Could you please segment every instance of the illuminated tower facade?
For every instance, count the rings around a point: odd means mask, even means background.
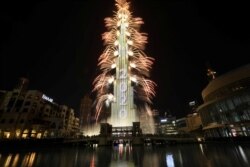
[[[149,71],[153,63],[153,59],[149,57],[142,51],[147,40],[147,34],[139,32],[139,28],[143,22],[141,18],[133,18],[129,9],[129,3],[124,0],[116,0],[117,11],[115,13],[113,18],[105,18],[105,21],[108,31],[104,33],[102,37],[106,46],[106,48],[99,59],[99,65],[102,72],[94,81],[94,91],[97,91],[96,110],[96,119],[98,119],[100,113],[104,111],[103,106],[111,107],[111,117],[109,122],[114,126],[132,126],[132,122],[139,122],[138,113],[138,108],[134,103],[135,98],[139,99],[144,102],[145,109],[151,103],[151,99],[155,94],[154,89],[155,83],[148,79],[149,75]]]

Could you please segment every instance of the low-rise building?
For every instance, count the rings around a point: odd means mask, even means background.
[[[185,134],[189,131],[188,130],[187,124],[186,117],[181,117],[183,118],[176,119],[176,124],[179,134]]]
[[[205,131],[205,137],[211,138],[222,137],[250,136],[250,64],[239,68],[211,80],[207,86],[202,92],[202,96],[204,104],[200,105],[197,110],[201,117],[204,133]]]
[[[178,134],[178,130],[176,124],[176,118],[172,116],[168,116],[166,117],[160,118],[159,128],[158,129],[158,133],[161,135],[174,135]]]
[[[37,90],[30,90],[24,89],[23,90],[24,86],[19,84],[19,86],[11,91],[6,91],[5,95],[0,106],[0,138],[56,138],[60,137],[71,136],[79,131],[79,118],[74,117],[74,110],[64,105],[64,106],[58,104],[54,102],[52,98]]]

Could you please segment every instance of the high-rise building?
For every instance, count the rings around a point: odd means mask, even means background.
[[[92,100],[89,95],[85,95],[81,100],[80,111],[80,129],[83,130],[84,128],[88,128],[86,127],[91,125],[91,118]]]
[[[155,83],[148,79],[150,70],[153,63],[153,59],[147,56],[143,51],[145,43],[147,43],[147,37],[145,33],[140,33],[139,29],[143,22],[141,18],[134,18],[129,9],[130,3],[125,0],[116,0],[116,4],[117,10],[112,18],[105,18],[105,21],[108,32],[105,32],[102,37],[106,46],[105,50],[99,59],[99,65],[102,72],[96,79],[94,82],[95,86],[93,90],[97,91],[96,112],[96,119],[98,119],[103,110],[103,106],[111,107],[111,114],[110,123],[116,127],[123,127],[132,126],[134,122],[139,122],[139,116],[138,109],[134,103],[135,98],[139,99],[144,104],[144,108],[148,108],[152,98],[155,94],[154,89]]]

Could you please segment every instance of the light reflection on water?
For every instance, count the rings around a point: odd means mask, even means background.
[[[16,167],[23,166],[27,167],[40,166],[54,166],[66,167],[70,166],[81,167],[222,167],[234,167],[238,166],[245,167],[249,167],[250,157],[250,145],[218,144],[207,144],[209,145],[199,144],[169,145],[154,147],[133,147],[129,145],[123,145],[122,144],[112,147],[105,147],[89,148],[72,146],[72,147],[37,148],[31,149],[20,149],[20,151],[14,150],[0,150],[0,166],[11,166]]]
[[[167,154],[166,157],[166,161],[167,167],[174,167],[175,165],[174,164],[173,155],[171,154]]]
[[[19,154],[16,154],[13,161],[12,166],[15,167],[16,167],[19,159]]]
[[[248,164],[248,160],[246,155],[244,151],[241,146],[238,146],[239,151],[240,153],[240,157],[242,157],[242,158],[246,164]]]

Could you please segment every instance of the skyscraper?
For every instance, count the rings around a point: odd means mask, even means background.
[[[148,79],[150,70],[153,63],[153,58],[148,57],[142,50],[147,42],[147,34],[138,32],[143,22],[141,18],[134,18],[129,10],[130,3],[125,0],[116,0],[116,4],[117,10],[112,18],[105,18],[105,21],[108,31],[102,35],[106,48],[99,59],[99,66],[102,73],[94,80],[94,91],[97,91],[96,110],[96,120],[103,110],[104,103],[107,107],[111,106],[111,114],[110,123],[114,126],[132,126],[133,122],[137,122],[139,121],[137,109],[139,108],[134,104],[134,99],[137,98],[146,110],[151,102],[152,97],[155,95],[154,89],[155,83]]]
[[[88,126],[89,124],[90,126],[91,116],[92,100],[89,96],[90,95],[86,95],[81,99],[80,114],[80,126],[81,130],[82,130]]]

